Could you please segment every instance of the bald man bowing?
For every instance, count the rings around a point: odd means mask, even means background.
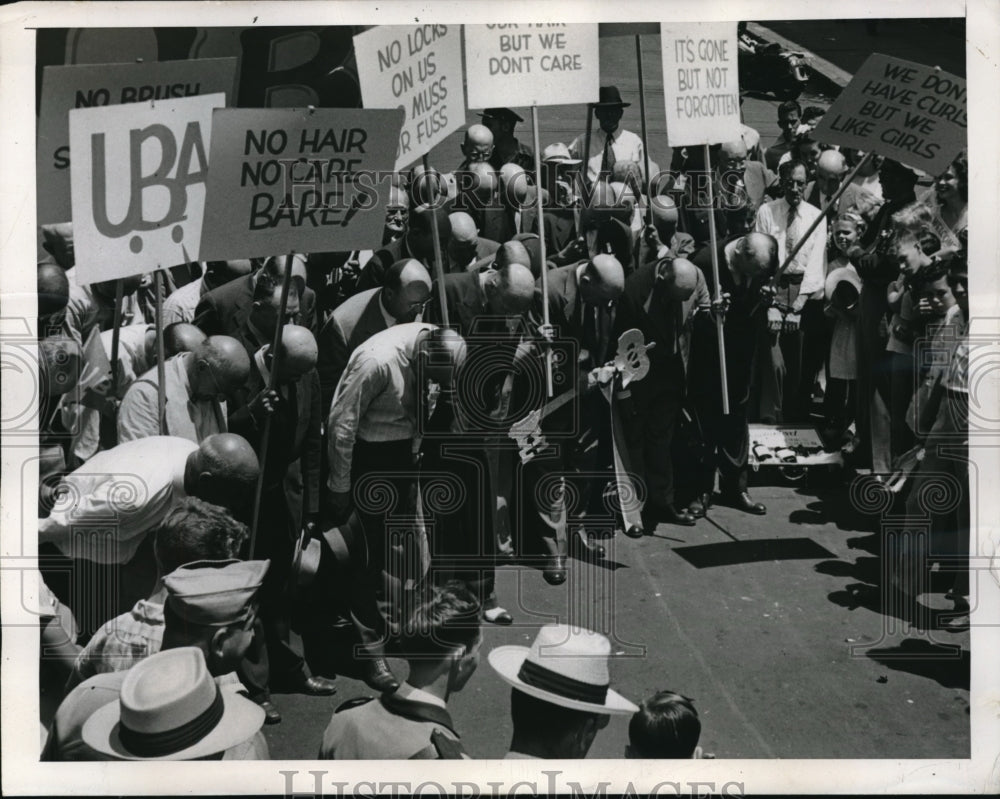
[[[227,431],[226,397],[245,385],[250,372],[250,360],[242,344],[234,338],[227,336],[211,336],[190,352],[184,352],[167,359],[164,364],[165,433],[199,443],[210,435]],[[158,372],[155,366],[134,382],[124,395],[118,415],[118,440],[124,442],[160,434],[158,403]]]
[[[628,443],[631,470],[646,483],[644,516],[651,530],[659,520],[681,525],[694,525],[695,519],[686,512],[675,508],[671,444],[677,417],[685,399],[692,332],[696,316],[708,312],[711,302],[704,276],[688,259],[665,257],[657,262],[644,265],[626,280],[624,292],[618,304],[614,328],[614,339],[633,327],[641,331],[646,342],[656,342],[656,347],[649,351],[650,369],[645,379],[630,384],[633,412],[622,416]],[[641,537],[643,527],[625,530],[631,537]]]

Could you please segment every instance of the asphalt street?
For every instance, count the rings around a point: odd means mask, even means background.
[[[798,487],[764,472],[755,476],[754,498],[767,504],[768,515],[757,517],[718,507],[691,529],[662,524],[646,538],[608,540],[609,559],[603,567],[573,561],[569,581],[561,587],[548,586],[537,569],[505,565],[498,575],[499,598],[517,620],[512,628],[486,626],[482,664],[465,689],[448,703],[468,753],[481,758],[502,757],[510,740],[509,690],[486,664],[486,652],[501,644],[529,644],[540,624],[556,620],[581,624],[609,635],[616,656],[611,665],[613,687],[635,702],[666,687],[692,697],[703,721],[702,746],[720,758],[965,758],[969,756],[969,634],[917,633],[880,609],[880,513],[865,511],[864,492],[849,490],[849,475],[828,475],[813,488]],[[266,730],[274,759],[314,758],[330,712],[344,700],[371,692],[357,680],[339,677],[339,693],[331,698],[276,695],[285,722]],[[625,36],[601,39],[601,81],[616,84],[629,102],[622,125],[638,133],[640,124],[634,38]],[[668,165],[658,36],[641,36],[650,149],[654,161]],[[833,23],[825,33],[812,23],[770,24],[792,41],[804,29],[803,46],[849,70],[861,62],[844,44],[845,23]],[[569,141],[584,130],[585,106],[559,106],[540,109],[540,141]],[[760,131],[765,146],[778,135],[774,99],[748,96],[744,106],[745,122]],[[597,736],[590,758],[621,758],[627,739],[627,717],[619,717]],[[445,172],[461,161],[457,133],[431,153],[431,162]],[[954,56],[963,52],[962,38],[940,35],[934,61],[955,72]],[[908,29],[895,36],[892,21],[878,27],[880,52],[904,46],[914,61]],[[827,105],[830,100],[811,88],[802,103]],[[531,129],[526,122],[517,133],[530,143]],[[405,663],[392,661],[398,674],[405,675]]]

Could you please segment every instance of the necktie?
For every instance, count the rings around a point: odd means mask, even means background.
[[[606,138],[603,154],[601,167],[602,171],[612,171],[616,162],[613,146],[613,137],[610,133]]]
[[[797,206],[789,206],[789,209],[786,224],[786,238],[785,242],[786,248],[786,258],[794,249],[797,243],[797,238],[794,231],[795,222],[797,215]]]

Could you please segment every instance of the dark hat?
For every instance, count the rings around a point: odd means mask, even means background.
[[[506,118],[518,122],[523,122],[524,120],[520,115],[508,108],[486,108],[478,115],[485,120],[487,117]]]
[[[628,107],[631,103],[623,102],[618,88],[615,86],[602,86],[599,90],[599,101],[593,106],[613,106]]]

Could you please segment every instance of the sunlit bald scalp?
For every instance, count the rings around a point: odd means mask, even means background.
[[[207,337],[205,333],[195,325],[185,322],[176,322],[166,326],[163,332],[165,357],[171,357],[181,352],[193,351],[206,341]]]
[[[222,394],[228,394],[245,385],[250,373],[250,359],[244,346],[236,339],[230,336],[218,335],[209,337],[194,350],[195,359],[211,372],[216,387]]]
[[[449,220],[451,224],[451,241],[461,243],[469,243],[476,242],[478,238],[478,233],[475,222],[468,213],[460,212],[454,212],[449,215]]]
[[[519,264],[530,268],[531,262],[530,255],[525,245],[521,241],[511,240],[504,243],[499,249],[496,254],[494,263],[497,269],[501,269],[512,264]]]
[[[315,338],[309,329],[296,325],[287,325],[282,328],[280,344],[279,375],[283,381],[295,381],[312,370],[316,365],[318,358],[318,348]]]
[[[585,266],[581,279],[581,289],[585,302],[596,303],[618,300],[624,289],[624,270],[618,259],[611,255],[605,254],[595,255]]]
[[[744,236],[737,246],[737,252],[736,264],[741,272],[749,276],[753,276],[761,272],[770,272],[777,268],[778,248],[777,241],[768,234],[752,232]]]
[[[249,443],[239,435],[228,433],[209,435],[202,441],[198,448],[188,456],[185,471],[185,488],[189,494],[231,510],[238,510],[249,504],[249,499],[253,494],[259,471],[259,463],[257,457]]]

